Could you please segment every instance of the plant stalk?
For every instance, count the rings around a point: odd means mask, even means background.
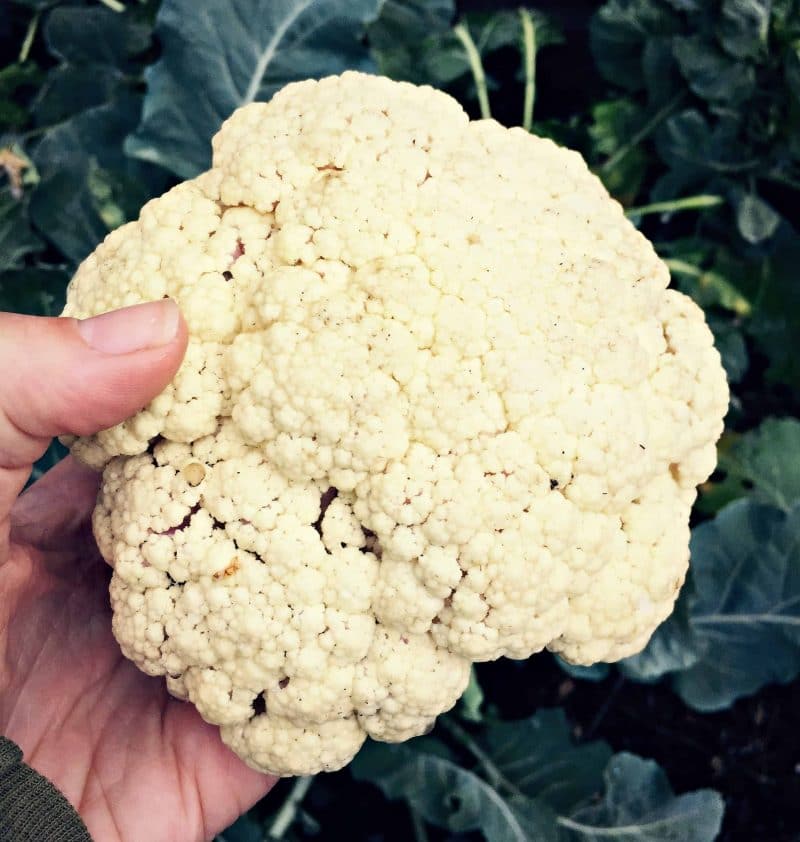
[[[523,7],[519,9],[519,13],[522,31],[522,49],[524,80],[524,97],[522,126],[525,131],[531,132],[536,90],[536,81],[535,77],[536,67],[536,32],[534,22],[529,10]]]
[[[703,270],[683,260],[670,258],[664,259],[662,257],[662,261],[669,268],[671,272],[687,275],[693,277],[700,278],[704,274]]]
[[[469,752],[475,758],[485,774],[490,785],[496,789],[502,789],[511,795],[525,797],[524,793],[504,775],[488,755],[481,748],[465,729],[460,726],[449,717],[441,717],[439,722],[461,746]]]
[[[37,31],[40,18],[40,11],[36,11],[28,25],[24,39],[19,52],[18,61],[21,64],[27,60]]]
[[[267,840],[282,840],[289,829],[296,819],[298,811],[315,777],[310,775],[297,778],[289,794],[271,825],[266,835]]]
[[[626,216],[636,218],[650,214],[671,213],[689,210],[698,210],[717,206],[724,203],[724,199],[719,195],[702,194],[670,201],[657,202],[646,205],[626,209]]]
[[[454,27],[453,32],[460,42],[466,54],[476,87],[481,117],[487,119],[491,117],[491,113],[488,95],[488,87],[482,60],[468,27],[462,22]]]
[[[622,146],[600,166],[600,172],[607,172],[614,168],[628,153],[651,134],[663,120],[667,118],[682,101],[687,94],[684,89],[664,105],[633,135],[629,141]]]

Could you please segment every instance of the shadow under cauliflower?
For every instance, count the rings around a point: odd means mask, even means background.
[[[728,397],[725,377],[701,310],[668,286],[668,270],[577,154],[537,137],[487,121],[470,122],[456,101],[439,91],[349,72],[341,76],[289,85],[267,103],[253,103],[234,113],[215,138],[212,169],[144,206],[140,219],[117,230],[83,263],[70,284],[65,315],[79,318],[166,295],[178,301],[190,328],[190,344],[182,368],[166,391],[126,423],[71,444],[74,455],[105,473],[93,521],[99,548],[112,566],[113,631],[126,655],[221,727],[223,739],[251,766],[280,775],[307,774],[346,765],[367,737],[398,742],[424,732],[463,693],[472,661],[526,657],[546,647],[579,664],[618,659],[638,652],[674,604],[688,565],[688,519],[696,488],[711,473]]]

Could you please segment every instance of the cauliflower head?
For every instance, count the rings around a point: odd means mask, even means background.
[[[220,727],[223,740],[251,766],[282,776],[337,769],[350,761],[366,737],[398,742],[424,732],[463,693],[472,661],[526,657],[546,647],[578,665],[636,654],[671,611],[687,570],[690,508],[698,485],[711,473],[728,398],[725,376],[702,312],[689,298],[668,288],[668,270],[576,152],[490,120],[470,121],[456,101],[437,90],[356,73],[290,84],[268,101],[238,109],[214,136],[212,168],[145,205],[138,220],[116,230],[83,262],[70,284],[64,315],[81,318],[167,295],[179,302],[190,330],[189,350],[172,384],[147,407],[119,426],[70,442],[74,455],[105,473],[94,516],[95,539],[114,571],[110,588],[114,632],[125,655]]]

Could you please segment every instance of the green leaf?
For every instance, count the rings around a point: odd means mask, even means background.
[[[610,675],[610,668],[609,664],[600,662],[589,666],[576,665],[570,663],[559,656],[556,656],[556,660],[560,668],[571,677],[580,680],[587,680],[593,682],[599,682],[604,680]]]
[[[0,273],[23,266],[25,255],[40,249],[43,245],[42,241],[31,228],[26,215],[26,204],[23,199],[15,199],[6,188],[1,188],[0,193]]]
[[[376,19],[381,6],[380,0],[238,0],[204,5],[201,15],[194,0],[163,0],[157,19],[156,32],[162,47],[162,57],[145,72],[148,85],[141,124],[125,146],[129,154],[158,164],[187,179],[208,167],[211,153],[210,140],[223,121],[237,108],[255,100],[265,100],[289,82],[303,78],[327,76],[351,68],[367,70],[373,67],[361,36],[365,26]]]
[[[469,57],[461,40],[454,34],[456,30],[452,30],[435,39],[428,39],[422,54],[424,81],[439,86],[445,86],[472,72]],[[502,11],[491,13],[473,13],[465,15],[458,25],[465,28],[474,43],[478,56],[482,59],[498,49],[517,46],[520,33],[520,24],[518,15],[509,11]]]
[[[758,428],[739,437],[722,456],[720,467],[741,486],[740,496],[749,492],[755,500],[770,504],[787,512],[800,500],[800,420],[793,418],[768,418]]]
[[[750,267],[723,250],[712,251],[706,242],[690,239],[676,241],[660,248],[677,288],[689,295],[705,310],[719,307],[741,316],[749,316],[753,309],[749,294]]]
[[[33,112],[37,126],[52,126],[86,110],[99,106],[110,101],[120,88],[121,80],[118,72],[104,66],[90,64],[78,66],[65,64],[50,71],[33,107]]]
[[[680,22],[675,13],[662,4],[646,0],[608,0],[592,18],[590,26],[591,49],[599,70],[607,80],[627,90],[640,90],[644,84],[642,69],[643,52],[650,37],[669,35],[679,31]]]
[[[455,14],[455,6],[453,0],[386,0],[382,6],[378,19],[367,27],[367,33],[370,45],[375,52],[389,51],[400,46],[407,47],[434,34],[448,30]]]
[[[423,83],[427,81],[422,72],[423,56],[436,49],[443,34],[449,31],[455,12],[454,0],[388,0],[383,5],[378,20],[369,26],[367,31],[369,44],[380,73],[394,79]]]
[[[592,142],[592,159],[597,160],[609,160],[621,149],[626,150],[611,167],[601,167],[598,171],[608,191],[626,205],[632,202],[638,193],[647,169],[648,157],[641,145],[629,145],[629,139],[646,123],[646,116],[640,106],[628,97],[598,102],[591,108],[592,121],[589,127],[589,135]]]
[[[605,742],[597,741],[574,746],[569,724],[562,709],[543,709],[528,719],[490,723],[475,738],[502,776],[524,795],[542,802],[557,813],[565,813],[599,793],[602,771],[611,757],[611,750]]]
[[[718,29],[718,36],[724,48],[733,56],[739,59],[755,58],[766,52],[770,22],[771,0],[723,0]]]
[[[690,627],[701,654],[696,665],[675,675],[674,686],[685,702],[696,709],[705,711],[725,709],[738,698],[754,693],[768,683],[792,681],[800,671],[800,504],[787,511],[746,499],[729,504],[713,521],[699,525],[693,532],[691,544],[694,591],[689,600]]]
[[[32,107],[36,122],[39,127],[54,125],[91,108],[102,105],[123,94],[132,81],[125,74],[132,74],[134,69],[130,59],[150,45],[150,27],[126,14],[116,13],[105,7],[59,6],[47,16],[44,28],[44,35],[49,51],[63,63],[50,71]]]
[[[0,127],[7,127],[21,125],[27,121],[28,115],[28,109],[14,98],[27,88],[32,88],[40,83],[44,74],[33,62],[27,62],[23,64],[16,63],[10,64],[0,70]]]
[[[747,193],[742,196],[736,208],[736,219],[738,230],[746,241],[753,244],[757,244],[771,237],[776,231],[781,221],[779,214],[766,202],[758,196],[752,193]]]
[[[693,637],[689,626],[688,607],[688,595],[692,590],[691,574],[683,587],[673,613],[656,629],[644,651],[618,662],[618,668],[627,678],[644,683],[652,683],[671,673],[687,669],[695,664],[699,658],[696,642]]]
[[[680,70],[694,93],[707,101],[728,105],[734,105],[742,103],[752,95],[755,88],[755,70],[751,65],[734,60],[719,51],[700,34],[673,38],[673,51]]]
[[[126,14],[120,14],[103,7],[59,6],[47,16],[44,27],[44,37],[49,50],[57,59],[74,64],[91,64],[125,68],[128,58],[146,50],[150,43],[150,28]]]
[[[706,158],[710,155],[712,140],[710,127],[704,115],[696,109],[687,109],[668,118],[656,135],[656,143],[660,156],[671,166],[681,169],[689,169],[704,166]]]
[[[754,315],[746,324],[747,331],[756,341],[760,350],[768,357],[770,364],[766,376],[772,381],[800,389],[800,355],[796,352],[797,338],[800,333],[800,284],[797,280],[800,263],[800,233],[783,221],[769,242],[769,253],[755,265],[750,264],[751,288],[750,294],[754,302]]]
[[[264,842],[265,836],[265,829],[262,822],[256,820],[248,814],[245,814],[224,831],[224,833],[217,836],[214,842]]]
[[[389,799],[402,799],[427,822],[457,833],[480,829],[488,842],[592,840],[637,840],[655,842],[711,842],[719,828],[723,810],[722,800],[716,792],[703,790],[675,797],[662,770],[655,763],[627,754],[610,755],[610,749],[603,742],[573,746],[565,716],[561,710],[547,710],[523,721],[491,724],[473,738],[448,719],[444,724],[457,742],[479,761],[475,771],[460,767],[451,759],[419,750],[419,740],[397,746],[367,743],[350,767],[355,779],[375,783]]]
[[[53,6],[59,0],[10,0],[15,4],[27,7],[33,10],[41,11]]]
[[[765,312],[758,313],[747,325],[748,333],[755,339],[761,351],[768,357],[770,363],[767,373],[767,379],[774,383],[791,386],[795,390],[800,389],[800,356],[796,351],[797,338],[800,327],[800,313],[791,310],[787,307],[787,315],[775,315]]]
[[[33,157],[40,174],[40,180],[32,194],[30,208],[31,218],[38,230],[58,247],[73,264],[83,259],[109,231],[107,220],[109,194],[105,191],[97,192],[98,183],[112,185],[116,204],[121,207],[125,218],[133,218],[146,200],[161,193],[165,185],[163,177],[147,165],[126,158],[122,150],[123,140],[136,124],[140,111],[140,98],[127,94],[108,104],[85,111],[47,132],[37,147]]]
[[[34,464],[27,484],[30,485],[46,473],[65,457],[69,451],[55,438],[50,444],[44,454]],[[48,313],[45,315],[58,315],[60,311],[53,313]]]
[[[746,374],[749,364],[749,355],[741,328],[730,320],[713,314],[706,314],[706,318],[714,336],[716,346],[720,353],[729,384],[738,384]]]
[[[712,790],[700,790],[680,796],[675,796],[664,773],[656,763],[627,753],[619,753],[612,758],[605,771],[606,791],[603,803],[582,809],[568,819],[558,821],[567,832],[565,838],[569,840],[593,840],[610,842],[712,842],[719,832],[725,805],[719,793]]]
[[[487,842],[528,842],[532,839],[555,842],[556,830],[552,815],[545,806],[524,798],[506,799],[477,775],[440,756],[415,751],[412,743],[390,745],[368,742],[349,767],[355,779],[376,784],[388,798],[404,800],[428,822],[458,833],[481,830]]]
[[[70,275],[63,267],[47,265],[0,272],[0,310],[9,311],[29,315],[58,316],[63,309],[66,288]]]
[[[667,3],[678,11],[689,12],[697,11],[703,8],[704,0],[666,0]]]
[[[645,44],[642,57],[642,69],[650,107],[654,110],[662,106],[676,96],[678,92],[683,90],[684,86],[683,80],[679,73],[673,53],[671,37],[651,37]]]

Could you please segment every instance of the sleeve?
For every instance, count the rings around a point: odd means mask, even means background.
[[[81,818],[67,800],[51,782],[23,762],[22,750],[13,742],[0,735],[0,842],[93,842]]]

